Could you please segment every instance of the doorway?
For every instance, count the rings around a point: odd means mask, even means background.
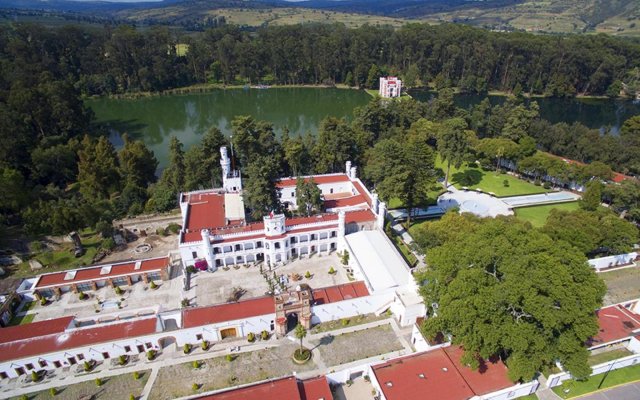
[[[221,339],[224,339],[229,337],[233,338],[237,337],[237,332],[236,328],[228,328],[220,331]]]
[[[292,331],[297,326],[299,321],[298,318],[298,314],[296,313],[291,313],[287,315],[287,332]]]

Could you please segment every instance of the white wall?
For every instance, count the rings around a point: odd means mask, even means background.
[[[537,380],[533,380],[523,384],[517,384],[511,387],[498,391],[477,397],[480,399],[485,400],[505,400],[514,399],[520,397],[526,396],[535,392],[539,386],[539,382]]]
[[[593,372],[592,372],[591,376],[605,373],[609,371],[618,369],[633,365],[640,364],[640,354],[635,354],[630,356],[624,357],[619,359],[596,365],[592,367]],[[557,386],[566,380],[571,379],[571,375],[565,371],[564,373],[554,374],[548,377],[547,385],[549,388]]]
[[[611,267],[620,266],[632,263],[638,255],[637,251],[632,253],[622,254],[605,257],[597,258],[588,260],[588,263],[594,268],[599,271],[599,270]]]
[[[634,337],[633,336],[630,340],[629,344],[627,345],[627,349],[632,352],[638,354],[640,354],[640,341],[638,338]]]

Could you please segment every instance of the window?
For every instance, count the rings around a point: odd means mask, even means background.
[[[291,197],[295,197],[295,192],[291,192]]]
[[[316,234],[311,234],[310,240],[316,240]]]
[[[84,360],[84,355],[82,354],[77,354],[78,361],[79,360]]]
[[[194,259],[198,258],[198,255],[196,251],[194,251],[192,252],[192,256]]]
[[[25,373],[25,372],[24,368],[20,367],[16,368],[15,369],[16,373],[19,375],[24,375]]]
[[[108,352],[103,352],[102,355],[103,359],[109,359],[109,357],[110,357]]]
[[[124,346],[125,353],[126,352],[131,352],[131,347],[129,346]]]
[[[67,358],[67,359],[70,365],[74,365],[78,362],[77,361],[75,357],[71,357]]]
[[[7,379],[8,377],[8,375],[4,372],[0,372],[0,379]]]
[[[55,368],[60,368],[61,366],[61,365],[60,361],[54,361],[53,363]]]
[[[256,243],[256,248],[262,248],[262,241],[261,243],[260,241]]]
[[[275,249],[280,249],[281,247],[279,242],[275,242]]]
[[[44,360],[39,360],[39,366],[43,368],[47,366],[47,362]]]
[[[214,247],[214,254],[219,254],[221,253],[221,249],[218,247]]]
[[[147,349],[151,349],[153,347],[151,343],[149,342],[148,342],[145,344]]]
[[[236,244],[235,247],[235,251],[240,251],[242,250],[242,246],[240,244]]]
[[[202,334],[197,334],[196,336],[196,340],[200,341],[200,340],[204,339],[203,338]]]
[[[295,244],[296,242],[296,237],[291,237],[290,242],[292,243],[290,244]]]
[[[334,193],[334,189],[332,188],[330,188],[330,194],[333,194]]]
[[[331,237],[334,238],[337,236],[337,232],[335,231],[331,231]]]
[[[137,349],[139,353],[143,353],[145,350],[143,345],[137,345]]]
[[[34,368],[33,364],[29,363],[24,366],[28,369],[26,370],[33,370]]]

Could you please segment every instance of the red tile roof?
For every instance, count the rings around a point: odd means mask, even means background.
[[[376,221],[376,215],[369,209],[365,210],[350,211],[345,213],[346,224],[352,223]]]
[[[595,346],[601,344],[625,339],[633,335],[634,331],[640,330],[640,316],[635,314],[619,305],[605,307],[595,312],[598,319],[599,331],[597,335],[588,342],[588,346]]]
[[[334,213],[324,213],[326,214],[321,214],[313,216],[307,217],[301,217],[287,218],[285,221],[285,225],[288,227],[296,225],[323,222],[338,220],[338,214]]]
[[[312,290],[312,295],[315,305],[319,305],[332,303],[356,298],[368,296],[369,293],[364,282],[360,281],[356,282],[340,285]]]
[[[66,332],[61,332],[0,344],[0,361],[5,361],[40,355],[91,345],[151,334],[156,332],[157,317],[112,324],[98,325],[94,327],[74,329]],[[27,324],[26,328],[34,324]]]
[[[297,381],[295,377],[288,377],[253,385],[238,389],[234,389],[219,393],[197,398],[200,400],[302,400]],[[330,397],[325,400],[330,400]]]
[[[187,309],[183,311],[183,327],[188,328],[212,324],[220,322],[237,320],[247,318],[270,314],[275,314],[275,304],[274,299],[270,296],[267,296],[258,298],[237,302],[197,308]]]
[[[330,209],[344,207],[349,207],[358,205],[363,204],[369,204],[368,200],[366,196],[358,194],[358,195],[345,198],[341,198],[329,200],[325,200],[324,205],[325,203],[325,208]]]
[[[554,158],[561,159],[565,162],[569,164],[572,164],[584,166],[588,164],[579,161],[566,158],[549,153],[546,152],[544,153]],[[619,183],[625,180],[630,179],[634,179],[633,177],[625,175],[621,173],[613,171],[613,176],[612,181]]]
[[[370,206],[372,205],[371,200],[367,193],[367,192],[363,186],[361,185],[359,181],[356,180],[352,182],[354,186],[361,196],[362,195],[365,199],[366,201],[369,205]]]
[[[432,398],[442,400],[464,400],[501,390],[515,385],[507,377],[507,368],[500,362],[482,362],[479,371],[474,371],[459,363],[463,350],[456,346],[434,350],[402,358],[395,359],[372,368],[387,400],[419,400],[424,399],[424,393],[428,393]]]
[[[392,360],[373,367],[373,372],[387,400],[423,400],[426,393],[431,398],[441,400],[465,400],[473,397],[474,393],[459,373],[453,363],[442,349],[430,351]]]
[[[327,400],[332,400],[333,398],[331,391],[326,378],[323,376],[320,377],[308,379],[298,383],[299,388],[301,393],[301,400],[318,400],[322,399]]]
[[[35,322],[29,324],[13,326],[4,328],[0,328],[0,344],[42,336],[45,336],[51,334],[64,332],[66,328],[70,325],[74,318],[71,316]]]
[[[497,391],[515,385],[507,378],[507,368],[499,359],[493,360],[482,360],[478,370],[474,370],[466,366],[461,363],[461,358],[463,354],[463,349],[458,346],[445,347],[444,350],[456,367],[458,371],[476,395],[483,395]]]
[[[212,192],[198,193],[189,195],[189,203],[187,211],[187,217],[185,230],[199,233],[203,229],[212,229],[222,227],[226,225],[225,212],[225,195]]]
[[[309,177],[304,177],[306,183],[312,178],[315,183],[319,185],[322,184],[326,184],[343,182],[347,182],[351,179],[345,174],[331,174],[327,175],[316,175]],[[280,188],[291,187],[296,185],[297,178],[284,178],[277,182],[276,186]]]
[[[36,285],[37,289],[55,286],[66,285],[86,281],[102,280],[111,277],[122,276],[160,270],[169,264],[169,257],[162,257],[160,258],[141,260],[140,269],[135,269],[136,261],[117,264],[111,264],[99,265],[75,270],[77,274],[71,279],[65,279],[65,276],[71,271],[65,271],[41,275]],[[111,270],[107,273],[101,274],[102,268],[111,265]]]

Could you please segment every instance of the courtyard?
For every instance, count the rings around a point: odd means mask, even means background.
[[[615,304],[632,299],[640,298],[640,266],[634,266],[636,267],[623,268],[600,273],[597,275],[605,281],[607,289],[603,302],[604,306]]]
[[[195,286],[195,301],[190,297],[191,303],[200,306],[216,304],[263,296],[271,290],[267,278],[273,282],[284,282],[288,289],[295,289],[296,285],[308,284],[312,289],[338,285],[350,282],[347,272],[336,252],[327,255],[321,255],[315,254],[307,258],[295,259],[287,264],[270,268],[265,264],[259,264],[252,266],[240,266],[220,268],[215,272],[199,272],[192,276],[192,286]],[[335,274],[329,274],[329,270],[333,267]],[[305,277],[309,271],[309,278]],[[276,289],[280,288],[278,283]]]
[[[34,302],[27,313],[34,316],[32,321],[39,321],[72,315],[79,319],[88,318],[110,319],[116,316],[120,317],[147,314],[159,311],[180,308],[182,295],[182,282],[180,268],[174,267],[171,279],[167,281],[156,281],[158,289],[151,289],[150,285],[139,282],[129,286],[119,286],[124,291],[119,296],[112,287],[103,287],[95,291],[87,291],[88,298],[81,301],[78,294],[71,292],[65,293],[57,300],[52,298],[47,305],[42,305],[38,302]]]

